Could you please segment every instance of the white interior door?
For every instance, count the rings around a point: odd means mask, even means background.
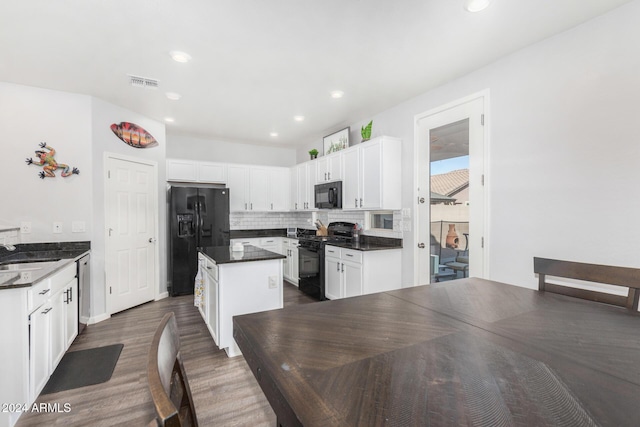
[[[417,179],[416,238],[417,244],[415,250],[416,269],[415,267],[416,285],[431,283],[430,265],[431,261],[430,246],[431,239],[430,210],[430,130],[466,119],[469,121],[469,277],[485,277],[486,271],[485,246],[485,164],[485,140],[486,130],[484,109],[486,94],[479,94],[425,113],[416,119],[416,147]]]
[[[157,169],[155,165],[112,157],[108,157],[106,163],[107,169],[105,214],[107,231],[106,242],[106,281],[109,309],[112,314],[152,300],[155,296],[157,253],[155,246],[158,217],[157,196]]]

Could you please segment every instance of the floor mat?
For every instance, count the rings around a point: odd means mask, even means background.
[[[124,345],[122,344],[115,344],[107,346],[77,351],[69,352],[65,354],[59,364],[40,394],[48,394],[101,383],[108,381],[111,377]]]

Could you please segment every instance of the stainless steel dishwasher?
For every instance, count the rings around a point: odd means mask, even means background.
[[[90,318],[90,254],[88,254],[77,261],[78,291],[78,335],[82,332],[87,325]]]

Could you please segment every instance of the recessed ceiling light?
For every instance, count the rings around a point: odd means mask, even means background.
[[[278,133],[276,132],[270,132],[270,136],[273,137],[277,137],[278,135]]]
[[[173,123],[175,121],[174,118],[169,117],[165,117],[165,122],[169,123]]]
[[[483,10],[487,8],[491,2],[491,0],[465,0],[464,3],[464,7],[467,11],[472,12],[478,12]]]
[[[190,55],[184,52],[178,51],[172,51],[171,50],[170,55],[174,61],[175,60],[176,62],[185,63],[192,59]]]
[[[168,99],[171,100],[179,100],[181,97],[181,95],[177,93],[171,92],[166,92],[165,94]]]
[[[339,90],[335,90],[331,92],[331,97],[337,99],[341,98],[344,96],[344,92]]]
[[[305,120],[305,117],[301,115],[296,115],[298,116],[294,116],[294,120],[298,122],[301,122]]]

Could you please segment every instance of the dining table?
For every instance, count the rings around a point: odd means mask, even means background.
[[[276,415],[278,426],[640,426],[640,314],[623,308],[478,278],[456,280],[337,300],[320,302],[234,317],[234,337],[247,363]]]

